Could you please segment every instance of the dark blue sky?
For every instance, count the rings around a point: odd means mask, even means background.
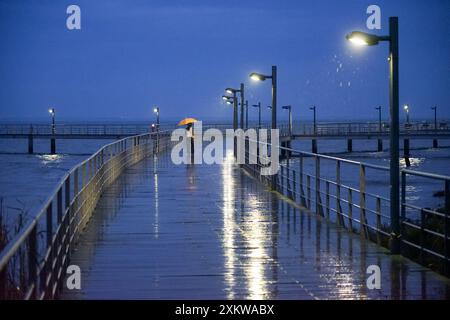
[[[247,74],[253,71],[269,73],[272,64],[278,65],[279,83],[279,105],[293,104],[295,119],[311,119],[310,105],[317,105],[319,119],[335,120],[377,119],[375,107],[381,104],[386,117],[388,101],[388,43],[382,43],[377,47],[354,48],[345,39],[345,34],[353,30],[366,30],[366,6],[377,3],[382,9],[382,30],[377,34],[388,34],[388,16],[399,15],[400,31],[400,104],[410,104],[412,119],[432,117],[431,106],[437,105],[440,116],[450,118],[450,0],[394,1],[281,1],[234,1],[103,0],[39,1],[0,0],[0,120],[24,119],[48,119],[47,108],[56,107],[59,119],[72,120],[152,120],[151,106],[160,105],[162,119],[175,119],[190,116],[206,119],[231,120],[231,108],[221,102],[223,88],[245,82],[250,103],[270,104],[270,83],[252,83]],[[82,31],[69,31],[66,27],[66,7],[71,4],[80,5],[82,15]],[[250,110],[252,118],[256,118],[256,110]],[[287,116],[280,111],[282,119]]]

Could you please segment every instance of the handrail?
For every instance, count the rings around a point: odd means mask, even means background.
[[[124,138],[107,144],[103,146],[93,154],[70,169],[58,182],[50,194],[40,207],[32,218],[6,246],[0,253],[0,297],[7,295],[6,288],[8,265],[11,260],[25,244],[27,244],[28,260],[28,283],[27,290],[23,293],[25,298],[33,297],[41,291],[37,298],[54,297],[55,289],[48,287],[52,285],[58,288],[64,272],[54,273],[55,268],[61,269],[67,261],[67,250],[70,251],[74,236],[77,235],[79,224],[84,222],[92,212],[99,195],[104,186],[115,180],[122,170],[130,164],[137,162],[148,154],[151,146],[154,153],[163,150],[166,145],[161,145],[161,141],[169,141],[169,135],[167,131],[158,131],[153,133],[147,133]],[[46,245],[39,251],[37,233],[38,229],[45,221],[44,215],[47,215],[47,226],[45,230],[47,237]],[[42,273],[51,280],[49,285],[47,280],[43,281],[36,276]],[[44,260],[41,264],[34,261],[40,254],[44,254]],[[58,221],[55,226],[53,212],[56,208]],[[81,170],[81,186],[79,182],[80,172]],[[65,202],[63,198],[63,189],[65,193]]]
[[[244,134],[245,143],[241,142],[245,149],[245,160],[244,169],[269,186],[273,190],[293,200],[306,210],[331,220],[351,232],[360,234],[365,238],[378,244],[387,247],[392,239],[391,228],[392,223],[398,223],[401,227],[400,235],[396,235],[402,244],[401,253],[424,265],[434,265],[435,270],[450,277],[450,227],[450,176],[413,170],[404,168],[400,170],[401,198],[399,209],[400,213],[398,221],[393,221],[388,213],[390,198],[368,190],[371,180],[367,178],[366,168],[370,168],[378,172],[389,173],[388,167],[326,155],[304,151],[279,145],[278,150],[284,162],[280,164],[280,169],[275,176],[261,176],[262,163],[259,148],[274,147],[270,142],[258,141]],[[439,196],[444,197],[444,206],[440,208],[423,208],[423,203],[413,204],[407,195],[409,193],[408,176],[417,176],[426,179],[439,180],[443,185],[443,191]],[[356,180],[356,186],[351,186],[342,182],[342,164],[358,166],[359,176]],[[321,175],[321,164],[323,159],[334,162],[335,174],[331,171],[333,165],[327,167],[327,177]],[[257,151],[250,150],[250,145],[257,143]],[[257,161],[250,163],[250,156],[255,160],[255,151]],[[440,258],[439,264],[431,259]],[[386,186],[390,185],[386,176]],[[264,157],[269,158],[263,151]],[[308,160],[308,166],[304,165]]]
[[[129,138],[124,138],[108,144],[103,146],[93,154],[73,167],[67,172],[64,175],[59,181],[50,194],[39,208],[36,215],[34,215],[33,219],[27,223],[15,237],[15,238],[10,240],[8,244],[0,253],[0,270],[2,270],[9,260],[9,259],[22,244],[24,240],[28,235],[36,224],[45,213],[46,209],[55,197],[58,191],[63,185],[67,179],[76,169],[80,168],[108,147],[117,143],[124,141]],[[140,137],[147,135],[146,134],[135,136]]]

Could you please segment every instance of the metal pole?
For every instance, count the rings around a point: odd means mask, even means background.
[[[52,117],[52,134],[55,134],[56,130],[55,129],[55,112],[53,108]]]
[[[159,109],[158,107],[157,116],[157,129],[159,132],[160,124],[160,118],[159,113]]]
[[[436,135],[434,139],[433,140],[433,148],[438,148],[437,131],[437,106],[431,108],[434,110],[434,131]]]
[[[435,106],[436,107],[432,107],[432,108],[434,111],[434,129],[437,130],[437,107]]]
[[[381,134],[382,129],[381,118],[381,106],[377,107],[377,108],[379,112],[379,131]]]
[[[238,125],[238,104],[237,100],[236,93],[237,92],[233,91],[233,104],[234,108],[233,113],[233,126],[234,132],[236,132]],[[236,159],[237,155],[237,138],[235,134],[234,136],[234,156]]]
[[[50,154],[56,154],[56,143],[55,138],[54,136],[56,132],[55,123],[55,110],[56,109],[52,108],[52,131],[51,129],[52,133],[53,137],[52,136],[50,143],[51,141],[50,150]]]
[[[377,148],[378,152],[379,152],[383,151],[383,147],[382,145],[383,143],[381,137],[382,128],[381,115],[381,106],[379,106],[375,109],[377,109],[379,114],[378,125],[379,137],[377,141],[378,146]]]
[[[240,128],[243,129],[244,129],[244,95],[244,85],[242,82],[240,85],[240,90],[241,106],[240,123]]]
[[[237,130],[238,122],[238,110],[236,94],[237,93],[233,92],[233,108],[234,106],[233,115],[233,129],[236,130]]]
[[[159,154],[160,140],[159,134],[160,128],[160,110],[158,106],[157,108],[157,145],[156,152],[158,152]]]
[[[272,114],[272,129],[276,129],[277,127],[277,68],[276,66],[272,66]]]
[[[276,112],[277,108],[277,68],[276,66],[272,66],[272,116],[272,129],[277,129],[277,116]],[[273,174],[272,177],[272,188],[275,189],[277,188],[277,174]],[[271,138],[271,144],[273,144],[272,137]]]
[[[260,130],[261,126],[261,102],[258,102],[259,116],[258,124],[260,125],[258,127]]]
[[[245,118],[245,129],[248,129],[248,100],[246,100],[245,103],[245,109],[246,113]]]
[[[399,165],[399,75],[399,65],[398,61],[399,57],[398,38],[398,17],[390,17],[389,20],[390,43],[389,54],[389,67],[390,71],[389,88],[390,114],[390,185],[390,200],[391,204],[390,209],[390,215],[392,234],[391,251],[395,254],[400,253],[400,245],[399,194],[400,190],[399,179],[400,170]]]
[[[313,125],[314,135],[318,134],[317,133],[316,117],[316,106],[313,106]]]
[[[289,136],[292,137],[293,124],[292,121],[292,108],[290,105],[289,110]]]

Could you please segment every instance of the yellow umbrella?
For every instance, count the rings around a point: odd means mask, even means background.
[[[198,122],[196,121],[199,121],[194,118],[186,118],[182,120],[178,123],[178,126],[188,125],[187,124]]]

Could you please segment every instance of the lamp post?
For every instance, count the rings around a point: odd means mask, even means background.
[[[52,134],[55,134],[56,130],[55,125],[55,108],[50,108],[48,111],[52,118],[52,122],[51,131]]]
[[[409,126],[410,123],[409,112],[409,107],[408,105],[404,105],[404,110],[406,114],[406,122]]]
[[[358,45],[377,45],[379,41],[389,41],[389,93],[390,115],[390,200],[391,204],[390,211],[390,220],[392,232],[391,237],[391,251],[394,253],[400,253],[400,225],[399,212],[400,208],[399,193],[400,192],[399,179],[400,172],[399,165],[399,88],[398,39],[398,17],[389,17],[389,36],[381,36],[355,31],[345,36],[348,40]]]
[[[313,111],[313,135],[316,136],[317,134],[317,130],[316,113],[316,106],[312,106],[312,107],[308,108]],[[316,139],[312,139],[312,153],[317,153],[317,141]]]
[[[292,109],[291,105],[287,105],[289,106],[282,106],[282,109],[288,110],[288,117],[289,121],[288,130],[290,138],[292,135]]]
[[[313,132],[315,136],[317,134],[317,130],[316,115],[316,106],[312,106],[311,108],[310,106],[310,110],[313,110]]]
[[[436,135],[437,133],[437,106],[431,107],[432,110],[434,110],[434,130]],[[438,148],[438,145],[437,136],[434,140],[433,138],[433,148]]]
[[[254,72],[249,75],[252,80],[257,81],[264,81],[267,79],[271,79],[272,81],[272,102],[271,106],[272,114],[272,123],[271,128],[275,130],[276,128],[277,130],[277,68],[276,66],[272,66],[272,72],[270,76],[257,73]],[[277,174],[273,174],[272,176],[271,183],[273,189],[277,189]]]
[[[52,155],[56,153],[56,143],[55,138],[54,136],[56,132],[55,119],[56,114],[55,109],[56,108],[50,108],[48,111],[52,118],[51,134],[53,135],[50,142],[51,142],[50,148],[51,150],[50,152]]]
[[[236,132],[238,124],[238,112],[237,108],[238,108],[237,104],[236,91],[232,91],[233,96],[222,96],[222,99],[226,101],[227,104],[233,104],[233,128],[234,132]],[[233,142],[233,152],[235,159],[237,156],[237,140],[236,135],[234,135]],[[228,92],[228,88],[226,91]]]
[[[226,103],[230,105],[232,104],[233,106],[233,130],[237,130],[237,121],[238,117],[237,106],[237,101],[235,93],[234,92],[233,96],[227,96],[223,95],[222,98]]]
[[[160,129],[160,109],[159,107],[155,107],[154,106],[153,111],[156,115],[156,124],[157,128],[156,128],[158,132]]]
[[[250,76],[251,79],[257,81],[264,81],[267,79],[271,79],[272,81],[272,105],[271,103],[272,109],[272,129],[276,129],[277,127],[277,112],[276,114],[277,108],[277,68],[276,66],[272,66],[272,73],[270,76],[257,73],[251,73]]]
[[[432,110],[434,110],[434,129],[437,130],[437,106],[431,107]]]
[[[156,115],[156,133],[157,131],[156,138],[156,151],[159,152],[159,140],[160,122],[160,118],[159,120],[160,114],[160,108],[156,106],[153,109],[153,111]]]
[[[382,129],[381,115],[381,111],[382,107],[380,106],[379,106],[374,109],[378,110],[378,131],[381,136]],[[382,140],[381,137],[378,140],[378,152],[381,152],[383,148],[382,144]]]
[[[246,100],[245,103],[245,114],[246,112],[245,119],[245,129],[248,129],[248,100]]]
[[[261,127],[261,102],[257,102],[259,103],[257,105],[253,105],[253,107],[257,107],[258,109],[258,129],[262,128]]]
[[[244,99],[244,85],[242,82],[240,85],[240,89],[228,88],[225,89],[225,90],[228,94],[232,94],[236,97],[236,93],[240,93],[240,103],[241,107],[240,118],[240,128],[243,129],[244,129],[244,104],[245,106]],[[236,127],[235,131],[237,129]]]

